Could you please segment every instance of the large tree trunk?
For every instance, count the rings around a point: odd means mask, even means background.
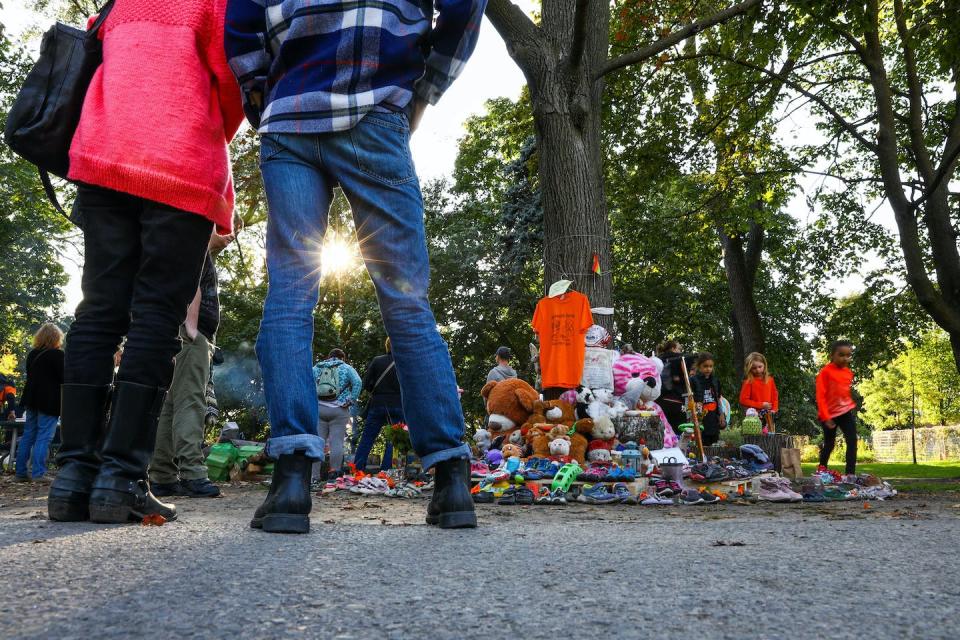
[[[763,352],[765,345],[764,335],[754,294],[754,284],[762,253],[764,230],[759,224],[751,223],[744,247],[744,237],[737,235],[728,235],[721,228],[718,232],[723,248],[723,259],[731,303],[732,326],[734,334],[734,356],[737,375],[742,378],[744,374],[743,366],[746,355],[752,352]]]
[[[540,153],[539,170],[543,197],[545,252],[544,265],[545,287],[560,279],[573,279],[575,288],[588,296],[592,307],[613,307],[610,254],[610,232],[603,186],[598,169],[602,165],[598,150],[599,128],[594,109],[587,117],[588,125],[582,128],[575,125],[570,114],[545,111],[534,95],[534,117],[538,133]],[[595,321],[611,330],[612,315],[596,315]],[[592,273],[594,253],[599,257],[600,274]]]
[[[592,307],[613,307],[610,236],[602,172],[600,99],[604,82],[592,80],[606,59],[609,10],[605,3],[590,2],[585,9],[581,46],[574,46],[576,3],[571,0],[566,2],[546,2],[543,7],[541,52],[527,61],[524,71],[528,80],[539,151],[539,168],[544,216],[544,294],[553,282],[562,279],[572,280],[576,289],[588,297]],[[613,315],[595,314],[594,321],[612,331]],[[594,253],[599,258],[600,274],[592,271]]]

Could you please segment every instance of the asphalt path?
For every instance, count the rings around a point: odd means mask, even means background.
[[[316,500],[309,536],[272,535],[248,529],[249,517],[265,492],[254,485],[226,487],[224,499],[180,500],[181,520],[159,527],[53,523],[46,519],[42,488],[0,484],[0,638],[500,638],[683,639],[744,638],[950,638],[960,638],[959,494],[909,496],[885,502],[814,505],[733,505],[659,508],[618,506],[514,507],[482,506],[477,530],[444,531],[422,524],[426,501],[339,495]]]

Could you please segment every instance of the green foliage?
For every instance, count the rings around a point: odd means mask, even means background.
[[[863,418],[874,427],[880,429],[904,428],[911,426],[911,413],[915,401],[917,426],[956,424],[960,419],[960,376],[955,365],[948,336],[941,330],[931,330],[922,335],[918,341],[907,343],[902,353],[884,366],[874,368],[872,375],[859,386],[864,398]]]
[[[869,443],[861,439],[857,444],[857,463],[871,463],[876,461],[876,455]],[[845,457],[846,447],[845,440],[839,435],[835,447],[828,462],[834,465],[841,465],[845,464]],[[801,454],[801,461],[805,463],[818,463],[821,444],[810,444],[802,447]]]

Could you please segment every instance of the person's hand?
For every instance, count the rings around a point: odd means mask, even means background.
[[[832,419],[825,421],[824,424],[827,428],[832,430],[837,428],[836,427],[836,423]]]
[[[212,255],[216,256],[232,242],[235,238],[235,234],[232,233],[227,235],[220,235],[214,232],[211,235],[208,245],[208,249]]]
[[[772,403],[768,402],[766,402],[762,403],[762,409],[768,410],[772,409]]]
[[[409,123],[411,133],[415,132],[419,126],[425,111],[428,103],[419,98],[415,98],[410,112]]]

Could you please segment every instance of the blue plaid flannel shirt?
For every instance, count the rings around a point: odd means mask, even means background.
[[[229,64],[242,89],[246,116],[261,133],[315,133],[346,130],[355,126],[368,111],[403,111],[415,96],[433,105],[460,73],[475,47],[486,0],[432,0],[437,12],[436,24],[431,28],[432,12],[429,0],[228,0],[225,29],[225,48]],[[259,107],[251,97],[258,94],[262,97]]]

